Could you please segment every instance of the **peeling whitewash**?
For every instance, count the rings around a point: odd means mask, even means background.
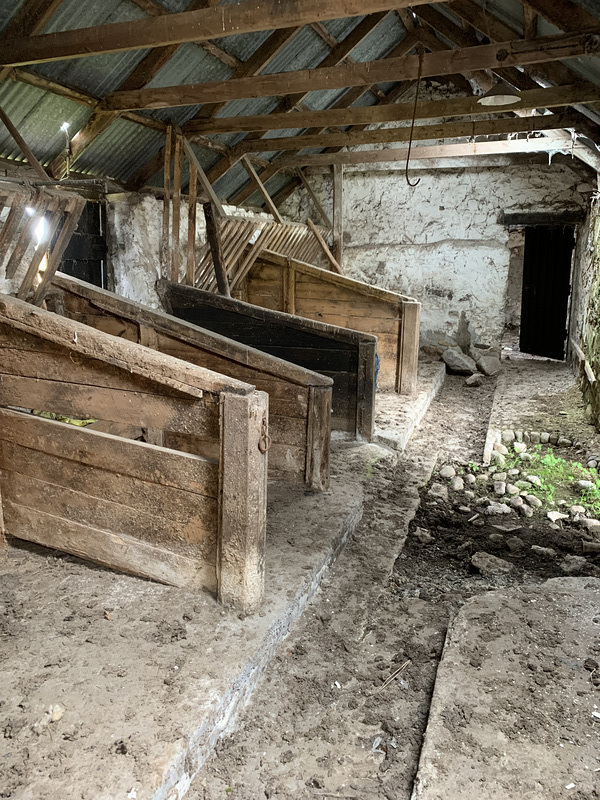
[[[345,167],[343,203],[344,227],[344,270],[347,275],[417,298],[422,303],[421,330],[423,344],[435,344],[454,340],[463,311],[479,343],[499,343],[504,328],[510,256],[509,229],[498,221],[502,212],[556,212],[586,207],[596,186],[587,169],[577,161],[560,158],[553,163],[505,163],[501,166],[447,168],[444,164],[432,169],[421,163],[411,175],[412,183],[418,177],[421,182],[414,188],[407,187],[403,163]],[[298,222],[317,217],[307,193],[299,189],[288,200],[281,210]],[[332,209],[332,189],[330,172],[309,171],[309,181],[326,208]]]

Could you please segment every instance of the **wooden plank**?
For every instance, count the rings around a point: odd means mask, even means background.
[[[269,212],[279,224],[283,224],[284,221],[269,194],[249,160],[245,157],[242,157],[241,162],[249,175],[251,180],[263,198]]]
[[[400,332],[399,352],[398,356],[399,362],[399,381],[398,390],[399,394],[413,395],[417,389],[419,344],[420,340],[420,316],[421,304],[416,302],[404,302],[402,306],[402,320]]]
[[[329,487],[329,461],[332,390],[319,387],[311,387],[309,397],[309,410],[307,427],[306,460],[306,470],[305,481],[308,486],[316,491],[326,491]]]
[[[7,66],[13,66],[82,57],[102,53],[162,46],[184,42],[198,42],[231,35],[300,26],[313,22],[362,15],[372,12],[389,10],[393,7],[403,7],[419,5],[426,0],[347,0],[303,0],[302,4],[283,7],[278,0],[247,0],[230,6],[178,13],[138,20],[22,38],[7,38],[3,43],[2,63]]]
[[[214,587],[214,570],[196,559],[192,559],[123,534],[117,534],[69,521],[32,509],[5,502],[4,509],[7,533],[12,536],[75,555],[81,558],[124,572],[180,587],[197,583],[209,589]]]
[[[314,128],[312,135],[327,127],[355,125],[368,125],[385,122],[411,121],[414,103],[405,103],[361,107],[340,107],[322,111],[299,111],[292,114],[280,113],[249,116],[223,117],[206,120],[195,119],[186,124],[187,135],[198,133],[215,133],[305,128]],[[547,109],[600,101],[600,87],[577,84],[533,89],[521,92],[520,111],[530,111],[536,109]],[[478,97],[468,97],[419,102],[416,120],[506,113],[500,109],[496,111],[477,102]]]
[[[338,262],[333,255],[319,231],[310,218],[307,218],[307,224],[314,235],[321,249],[330,263],[333,270],[339,274],[343,274],[342,270]]]
[[[197,170],[194,164],[189,163],[188,202],[188,218],[187,241],[186,276],[187,285],[194,286],[195,254],[196,226],[197,218],[197,198],[196,194],[197,184]]]
[[[165,145],[163,155],[163,190],[164,188],[163,200],[162,233],[161,240],[161,274],[166,277],[169,273],[170,255],[171,250],[170,233],[170,214],[171,192],[171,171],[173,128],[170,124],[167,129]]]
[[[420,73],[423,78],[494,68],[501,64],[503,68],[529,65],[593,54],[593,47],[583,35],[570,33],[536,38],[532,41],[517,40],[460,49],[426,53],[423,57],[409,55],[401,57],[290,72],[275,73],[211,83],[143,89],[130,92],[114,92],[105,97],[102,106],[105,110],[154,109],[249,98],[268,97],[289,93],[301,93],[366,85],[389,81],[416,80]]]
[[[290,314],[295,314],[295,279],[296,275],[295,271],[291,268],[284,271],[282,276],[283,280],[283,285],[282,289],[283,295],[283,312]]]
[[[227,297],[231,296],[226,266],[223,259],[222,250],[222,244],[217,221],[217,210],[213,203],[209,202],[203,204],[203,208],[206,224],[206,233],[208,242],[210,246],[213,267],[218,289],[221,295]]]
[[[268,398],[264,393],[258,393],[245,397],[230,395],[223,396],[221,408],[220,509],[217,574],[219,599],[224,605],[231,606],[245,614],[257,608],[263,597],[264,587],[267,479],[267,454]]]
[[[215,193],[209,180],[188,141],[184,136],[183,141],[184,151],[191,165],[195,167],[198,179],[209,200],[214,206],[219,217],[226,216],[219,199]]]
[[[180,259],[180,248],[179,244],[180,240],[181,204],[181,184],[183,157],[183,149],[182,136],[179,131],[175,137],[174,165],[173,184],[173,208],[172,225],[171,248],[171,280],[179,283]]]
[[[31,149],[26,142],[1,106],[0,107],[0,119],[5,126],[27,160],[29,164],[41,180],[46,181],[52,180],[46,172]]]
[[[5,272],[7,278],[12,279],[16,273],[30,245],[32,244],[35,231],[40,222],[40,218],[45,215],[46,210],[51,200],[48,196],[38,192],[37,196],[32,202],[34,212],[24,227],[18,241],[13,250],[7,263]]]
[[[64,214],[64,202],[57,198],[55,198],[50,202],[48,210],[50,213],[49,219],[45,217],[45,226],[43,238],[38,243],[22,282],[17,292],[17,298],[24,299],[28,297],[35,286],[36,281],[39,277],[39,269],[44,258],[47,257],[47,248],[48,244],[52,239]],[[46,269],[48,265],[46,262]]]
[[[375,403],[376,383],[375,379],[376,363],[376,343],[367,341],[359,343],[357,392],[356,415],[356,429],[358,436],[367,441],[371,441],[374,432],[375,416]]]
[[[47,265],[39,283],[35,290],[32,302],[37,306],[41,305],[50,286],[56,272],[60,264],[61,259],[70,241],[73,234],[77,228],[79,220],[86,204],[86,200],[81,198],[68,200],[64,222],[58,238],[48,254]]]
[[[22,220],[25,213],[25,208],[30,199],[29,193],[20,193],[14,195],[11,199],[10,210],[0,232],[0,264],[3,263],[16,235]]]
[[[25,0],[17,12],[13,15],[3,33],[3,38],[12,37],[23,37],[40,33],[55,13],[65,1],[63,0]],[[8,68],[0,69],[0,82],[7,78],[10,70]]]

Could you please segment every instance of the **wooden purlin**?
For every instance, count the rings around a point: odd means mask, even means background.
[[[303,224],[286,222],[280,223],[254,218],[224,217],[219,222],[221,243],[223,258],[231,289],[235,288],[243,279],[258,257],[266,250],[288,257],[316,264],[322,260],[322,251],[310,228]],[[217,288],[210,247],[207,242],[200,250],[196,263],[194,287],[216,293]],[[328,233],[323,228],[320,233],[325,237]]]

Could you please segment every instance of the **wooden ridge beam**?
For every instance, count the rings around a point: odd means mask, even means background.
[[[237,4],[153,17],[145,19],[53,33],[40,36],[9,38],[3,41],[0,63],[5,66],[17,66],[153,47],[157,47],[186,42],[195,42],[221,38],[231,35],[278,29],[345,17],[361,16],[370,13],[423,4],[429,0],[309,0],[282,4],[280,0],[245,0]]]
[[[406,121],[412,118],[413,102],[394,104],[330,109],[322,111],[299,112],[294,114],[260,115],[244,117],[217,118],[213,120],[188,122],[183,128],[186,135],[192,137],[196,133],[214,133],[305,128],[322,129],[328,127]],[[600,101],[600,87],[574,84],[565,86],[527,90],[521,93],[522,102],[518,106],[519,110],[548,109],[590,102]],[[451,116],[468,116],[494,113],[494,107],[479,105],[476,96],[438,101],[422,101],[417,108],[416,119],[427,119]],[[497,113],[506,113],[506,107],[498,109]]]
[[[460,158],[484,155],[509,155],[525,153],[550,152],[572,152],[577,156],[577,149],[586,146],[568,143],[559,135],[558,137],[548,136],[530,139],[438,145],[412,147],[410,156],[412,160]],[[287,166],[301,167],[310,166],[327,167],[338,164],[353,165],[379,163],[406,162],[408,148],[390,148],[388,149],[284,156],[279,158],[275,163],[282,167]],[[585,148],[592,154],[591,148]],[[600,169],[600,157],[598,163]]]
[[[107,95],[101,106],[106,110],[154,109],[175,107],[207,102],[221,102],[239,99],[276,96],[284,94],[336,89],[390,81],[413,80],[419,76],[430,77],[483,70],[498,67],[522,66],[588,55],[597,55],[600,50],[600,27],[593,33],[562,34],[540,38],[532,41],[516,40],[456,50],[444,50],[424,54],[421,68],[419,56],[409,55],[397,58],[280,73],[209,83],[144,89],[130,92],[115,92]]]
[[[516,117],[415,126],[413,137],[414,141],[509,134],[514,133],[528,133],[565,128],[575,128],[577,124],[577,114],[572,113],[552,114],[540,116]],[[372,144],[400,142],[408,141],[410,137],[410,126],[369,130],[353,130],[345,132],[324,134],[313,136],[281,137],[267,140],[278,144],[272,150],[299,150],[307,148],[344,147]],[[247,153],[260,149],[261,144],[257,142],[242,142],[235,148],[237,152]]]

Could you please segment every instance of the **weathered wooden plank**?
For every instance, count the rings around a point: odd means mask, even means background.
[[[359,354],[358,359],[359,363],[357,392],[356,429],[360,437],[368,441],[372,439],[375,421],[375,398],[376,388],[375,379],[376,343],[368,342],[361,342],[359,346]]]
[[[216,207],[212,202],[202,204],[206,223],[206,231],[211,253],[214,272],[219,292],[222,296],[230,297],[230,290],[227,272],[227,268],[223,258],[222,247],[222,243],[218,226],[217,219],[218,213]]]
[[[14,537],[66,552],[120,571],[155,580],[159,582],[180,587],[195,584],[211,589],[215,587],[214,567],[199,561],[141,541],[129,536],[114,533],[56,517],[40,511],[5,502],[4,507],[7,533]]]
[[[182,166],[183,164],[183,137],[179,131],[175,137],[174,165],[173,178],[173,204],[172,225],[171,248],[171,280],[179,282],[180,258],[180,245],[181,195]]]
[[[161,449],[149,444],[125,440],[88,428],[84,434],[76,427],[51,420],[0,408],[0,441],[11,442],[41,453],[90,466],[100,471],[112,472],[121,477],[126,476],[142,481],[214,498],[218,497],[218,467],[216,461],[204,458]]]
[[[333,248],[332,252],[334,257],[335,262],[339,265],[339,272],[342,273],[343,257],[343,166],[337,163],[333,168]]]
[[[166,277],[169,273],[170,256],[171,248],[170,231],[171,179],[171,172],[173,137],[173,128],[171,124],[167,127],[163,159],[163,211],[162,218],[161,253],[161,274]]]
[[[225,605],[232,606],[244,613],[254,610],[261,602],[264,590],[264,570],[266,523],[268,425],[268,397],[258,392],[251,396],[223,395],[221,409],[220,512],[217,573],[219,599]]]
[[[420,316],[421,304],[416,302],[404,302],[402,308],[402,322],[400,332],[399,354],[400,376],[398,391],[402,394],[413,395],[417,389],[417,378],[420,335]]]
[[[326,491],[329,487],[329,455],[330,447],[332,390],[319,387],[311,387],[309,397],[309,419],[307,428],[308,432],[306,444],[306,473],[305,482],[316,491]]]
[[[186,274],[186,281],[190,286],[194,286],[195,254],[195,248],[197,213],[197,170],[194,164],[190,163],[189,168],[188,197],[188,218],[187,241]]]

